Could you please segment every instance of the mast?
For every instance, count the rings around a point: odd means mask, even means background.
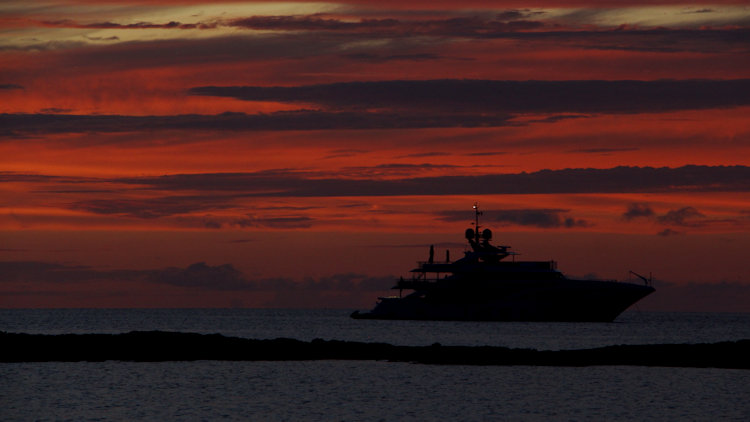
[[[480,233],[479,216],[483,214],[482,213],[479,209],[478,202],[475,202],[473,206],[473,207],[475,211],[475,242],[479,245]]]

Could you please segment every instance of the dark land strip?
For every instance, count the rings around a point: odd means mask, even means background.
[[[620,365],[674,367],[693,367],[750,369],[750,340],[729,341],[707,344],[674,344],[618,345],[587,349],[550,351],[489,346],[443,346],[437,343],[429,346],[398,346],[382,343],[368,343],[317,339],[310,342],[283,338],[268,340],[248,339],[211,334],[152,331],[134,331],[121,334],[73,334],[49,335],[0,332],[0,362],[35,362],[118,361],[150,362],[207,360],[230,361],[294,361],[317,360],[371,360],[449,365],[501,365],[568,366]]]

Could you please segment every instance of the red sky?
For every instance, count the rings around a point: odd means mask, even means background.
[[[519,1],[288,2],[54,1],[10,1],[0,4],[0,307],[367,307],[434,244],[458,257],[475,201],[485,210],[485,224],[525,259],[555,259],[565,274],[626,280],[629,270],[653,274],[658,291],[638,305],[641,309],[750,312],[750,118],[750,9],[740,1],[541,1],[532,8]]]

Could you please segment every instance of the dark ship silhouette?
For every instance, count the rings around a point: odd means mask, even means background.
[[[464,234],[471,247],[461,259],[451,262],[448,255],[443,263],[434,261],[434,250],[431,245],[429,260],[411,271],[413,275],[411,280],[400,279],[393,289],[400,290],[400,296],[380,297],[374,309],[368,312],[355,311],[350,317],[357,319],[502,321],[583,321],[610,322],[636,302],[655,291],[649,279],[631,272],[643,280],[644,284],[614,281],[569,279],[557,269],[555,261],[502,261],[515,253],[507,251],[511,247],[491,245],[492,233],[488,228],[480,232],[479,217],[481,213],[475,203],[475,229],[468,228]],[[403,290],[414,290],[404,297]]]

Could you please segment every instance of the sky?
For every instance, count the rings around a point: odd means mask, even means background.
[[[466,249],[463,233],[472,221],[475,202],[484,211],[481,224],[494,230],[496,243],[511,246],[521,260],[554,260],[567,276],[639,282],[628,271],[652,275],[657,291],[634,307],[641,310],[750,312],[750,8],[745,1],[633,0],[449,1],[233,2],[146,0],[6,0],[0,4],[0,307],[273,307],[366,309],[428,254],[429,245],[457,259]]]

